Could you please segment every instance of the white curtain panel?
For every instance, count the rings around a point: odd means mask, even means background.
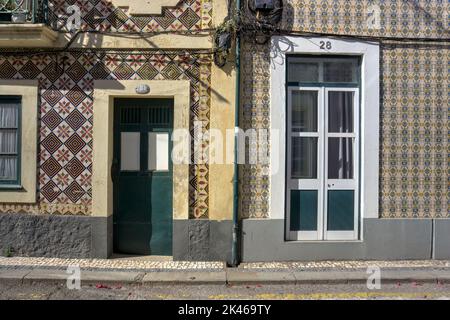
[[[0,156],[0,180],[13,180],[17,179],[17,157],[8,157]]]
[[[0,128],[17,128],[18,126],[18,113],[19,109],[17,104],[15,103],[4,103],[0,102]]]
[[[16,154],[17,152],[17,130],[0,130],[0,154]]]
[[[18,141],[18,115],[19,109],[17,104],[11,103],[0,103],[0,180],[15,180],[17,177],[17,157],[18,149],[17,151]]]
[[[353,93],[347,92],[341,95],[342,99],[339,100],[339,108],[342,112],[339,113],[340,132],[352,132],[352,117],[353,97]],[[351,139],[342,138],[340,139],[339,154],[339,161],[340,165],[339,172],[339,179],[347,179],[351,178],[352,164],[351,143]]]

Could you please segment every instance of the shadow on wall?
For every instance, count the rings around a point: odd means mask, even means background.
[[[70,40],[70,44],[83,44],[90,48],[101,47],[101,35],[111,33],[124,38],[139,37],[138,33],[145,32],[156,32],[173,31],[185,28],[186,30],[199,29],[198,23],[201,23],[201,17],[195,13],[197,8],[192,8],[199,5],[188,0],[180,0],[176,8],[168,7],[163,7],[161,15],[130,16],[122,7],[116,7],[113,2],[104,0],[86,0],[85,6],[74,0],[64,1],[55,1],[49,0],[48,24],[55,30],[66,33],[66,38]],[[149,48],[158,48],[151,40],[149,36],[144,38],[147,43]]]
[[[252,129],[258,130],[263,129],[270,130],[270,64],[272,44],[270,34],[267,34],[268,38],[266,42],[260,43],[256,41],[256,35],[250,32],[243,36],[242,47],[241,80],[241,88],[240,121],[239,126],[245,131]],[[246,164],[240,165],[239,170],[239,215],[240,219],[256,218],[269,218],[270,181],[271,177],[270,164],[249,164],[249,156],[250,148],[249,141],[246,140],[245,152],[246,154]],[[294,27],[295,17],[294,8],[289,1],[284,1],[283,14],[282,19],[278,27],[285,29],[290,30]],[[279,44],[279,51],[275,50],[276,53],[292,46],[288,40]],[[269,148],[268,153],[272,152]]]
[[[188,0],[180,0],[176,8],[168,7],[163,7],[161,15],[132,16],[127,14],[122,8],[116,7],[110,1],[102,0],[87,0],[92,5],[85,8],[78,5],[75,0],[62,2],[55,2],[50,6],[49,19],[49,23],[52,28],[66,34],[65,37],[68,41],[65,50],[73,46],[91,48],[101,48],[106,35],[113,36],[116,40],[125,39],[135,39],[144,40],[148,49],[161,49],[151,39],[151,37],[169,31],[178,31],[181,25],[187,30],[199,29],[201,21],[201,17],[195,11],[196,7],[201,5]],[[214,89],[210,88],[212,94],[216,95],[219,100],[223,102],[230,103],[227,99]],[[187,70],[185,74],[201,82],[203,86],[209,86],[209,83],[204,83],[195,75],[191,71]],[[228,63],[223,69],[229,75],[233,68],[233,63]],[[183,14],[174,14],[174,11],[183,11]],[[79,21],[74,17],[79,14]],[[105,56],[105,54],[100,54],[100,58]],[[146,33],[145,37],[141,33]]]

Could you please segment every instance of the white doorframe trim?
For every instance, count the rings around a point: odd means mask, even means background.
[[[285,219],[286,163],[286,54],[356,55],[362,56],[361,72],[362,76],[361,83],[361,174],[360,178],[361,184],[361,218],[379,218],[379,124],[380,108],[380,86],[379,82],[380,72],[380,62],[379,44],[374,42],[361,42],[350,40],[339,40],[332,38],[323,38],[290,37],[276,36],[271,39],[271,130],[279,130],[277,135],[272,134],[271,146],[278,144],[279,153],[275,154],[271,151],[271,167],[278,169],[271,173],[270,188],[270,219]],[[321,49],[320,41],[331,42],[331,49]],[[275,137],[279,137],[279,141],[274,141]]]

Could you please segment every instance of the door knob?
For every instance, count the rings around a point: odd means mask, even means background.
[[[113,159],[113,161],[111,167],[111,178],[114,183],[114,181],[116,176],[118,172],[118,167],[119,161],[117,159]]]

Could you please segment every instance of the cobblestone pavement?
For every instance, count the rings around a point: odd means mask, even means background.
[[[225,263],[221,262],[185,262],[161,260],[155,261],[151,259],[139,258],[101,259],[71,259],[49,258],[14,257],[8,258],[4,257],[0,257],[0,268],[47,268],[64,269],[71,265],[76,265],[85,270],[97,270],[144,271],[148,272],[157,271],[173,271],[188,270],[197,271],[222,271],[225,267]],[[425,260],[421,261],[333,261],[311,262],[283,262],[261,263],[244,263],[240,265],[238,269],[248,271],[305,270],[318,271],[335,270],[333,271],[365,269],[372,266],[377,266],[383,269],[420,269],[424,268],[433,269],[445,269],[450,268],[450,261]]]
[[[145,260],[141,258],[135,259],[74,259],[50,258],[13,257],[11,258],[0,257],[0,268],[46,268],[65,269],[69,266],[75,265],[85,270],[137,271],[143,271],[147,272],[158,271],[177,271],[181,270],[204,271],[222,271],[226,265],[222,262],[206,262],[162,261]]]
[[[376,266],[383,269],[420,269],[424,268],[433,269],[443,269],[450,268],[450,261],[424,260],[411,260],[407,261],[330,261],[308,262],[289,262],[255,263],[246,263],[239,266],[240,269],[249,270],[262,270],[260,271],[269,270],[271,271],[276,270],[287,270],[291,269],[304,270],[311,270],[311,271],[319,269],[324,271],[329,270],[339,271],[340,270],[349,270],[366,269],[369,267]]]

